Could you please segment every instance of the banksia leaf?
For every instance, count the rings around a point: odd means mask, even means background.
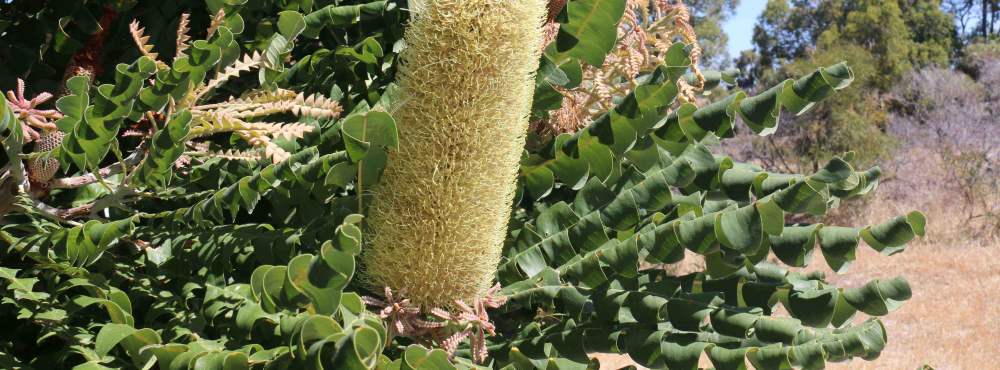
[[[198,112],[195,120],[196,124],[190,131],[187,137],[192,138],[210,135],[223,132],[234,132],[252,146],[262,149],[266,157],[271,158],[274,163],[282,162],[292,155],[271,141],[271,137],[300,137],[303,133],[311,131],[312,127],[301,124],[289,124],[285,125],[268,123],[248,123],[226,112]]]
[[[264,90],[257,90],[249,93],[239,98],[230,100],[227,105],[235,104],[244,105],[249,105],[269,103],[275,103],[287,101],[295,98],[296,94],[294,91],[282,89],[277,89],[272,91]],[[232,108],[236,110],[240,108]]]
[[[148,44],[148,42],[150,37],[144,34],[145,28],[140,26],[139,21],[133,20],[129,25],[129,30],[133,41],[143,55],[148,57],[153,60],[157,60],[158,54],[153,51],[153,45]]]
[[[148,184],[164,184],[169,182],[171,178],[171,170],[182,156],[185,150],[185,142],[190,130],[190,124],[193,115],[187,110],[182,110],[168,120],[163,129],[159,130],[153,135],[149,145],[148,155],[139,168],[137,174],[138,179]]]
[[[249,129],[249,124],[243,121],[230,116],[223,112],[209,112],[205,113],[199,112],[196,115],[196,125],[192,127],[189,133],[189,138],[201,137],[223,132],[231,132]]]
[[[242,151],[229,149],[231,150],[203,153],[209,157],[215,157],[230,160],[236,160],[250,162],[256,162],[265,158],[265,154],[259,150],[254,150]]]
[[[208,37],[211,37],[220,26],[222,26],[225,21],[225,10],[221,7],[213,17],[209,26],[207,32]]]
[[[191,138],[205,136],[223,132],[250,131],[256,131],[263,135],[276,138],[280,138],[293,139],[302,138],[305,133],[312,132],[313,126],[301,123],[291,123],[245,122],[224,112],[200,113],[199,125],[193,128],[190,133]]]
[[[185,13],[181,15],[176,34],[175,47],[175,59],[184,56],[184,52],[189,48],[188,42],[191,38],[187,34],[189,30],[189,20],[190,14]]]
[[[254,147],[262,148],[264,152],[264,156],[271,159],[273,163],[279,163],[284,161],[291,157],[291,153],[286,151],[277,145],[266,135],[258,131],[245,130],[236,132],[238,135]]]
[[[300,116],[324,119],[338,117],[343,109],[337,101],[321,95],[307,95],[289,90],[277,89],[273,91],[260,90],[239,98],[232,98],[224,103],[212,104],[195,107],[200,110],[213,110],[224,111],[236,118],[247,119],[265,116],[280,113],[290,113]]]
[[[206,92],[211,91],[227,81],[238,76],[241,72],[247,72],[255,68],[259,67],[261,59],[260,54],[255,52],[254,54],[250,55],[251,54],[244,55],[243,59],[235,62],[234,64],[227,67],[215,76],[203,87],[198,90],[197,96],[201,96]]]
[[[265,116],[272,114],[287,112],[302,116],[323,119],[337,117],[342,112],[342,108],[337,101],[318,95],[305,96],[304,94],[282,89],[271,91],[258,91],[243,97],[231,100],[218,106],[226,110],[234,112],[234,116],[242,119]]]
[[[305,133],[313,132],[313,126],[301,123],[289,123],[283,124],[279,123],[257,122],[247,124],[250,130],[262,132],[273,138],[298,139],[302,138]]]
[[[318,118],[332,118],[338,116],[342,110],[338,102],[332,100],[320,95],[311,95],[307,97],[300,92],[293,101],[291,105],[291,110],[293,114],[309,117]]]
[[[441,0],[424,2],[416,6],[405,36],[406,44],[399,73],[400,96],[391,110],[398,122],[399,150],[392,152],[369,212],[370,245],[363,256],[367,281],[374,287],[388,286],[425,308],[452,306],[457,299],[471,302],[483,296],[490,287],[500,255],[516,185],[515,179],[525,139],[542,34],[547,2],[540,0],[491,0],[477,1]]]

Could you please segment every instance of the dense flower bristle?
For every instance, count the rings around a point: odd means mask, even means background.
[[[543,0],[432,0],[413,5],[414,14],[405,35],[406,44],[399,73],[400,99],[392,108],[400,138],[399,150],[392,152],[367,218],[369,242],[363,257],[365,278],[374,287],[390,287],[424,308],[450,306],[456,300],[474,301],[490,288],[506,232],[520,156],[523,149],[533,91],[534,72],[537,68],[547,2]]]

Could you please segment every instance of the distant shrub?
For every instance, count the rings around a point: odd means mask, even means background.
[[[964,54],[959,60],[958,69],[970,75],[975,78],[980,79],[982,74],[988,72],[987,70],[991,69],[996,70],[999,63],[1000,65],[1000,42],[994,41],[990,42],[978,42],[965,47]]]
[[[970,219],[982,219],[986,221],[986,230],[995,233],[1000,225],[1000,209],[994,196],[1000,188],[1000,122],[996,119],[995,92],[1000,86],[1000,68],[982,62],[978,82],[962,72],[939,68],[926,69],[913,72],[894,92],[894,99],[901,108],[892,118],[891,132],[907,145],[929,149],[941,158],[947,176],[942,185],[950,188],[961,197],[963,213]],[[906,164],[907,158],[897,158],[897,163]]]

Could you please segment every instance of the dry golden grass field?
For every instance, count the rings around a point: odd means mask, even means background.
[[[821,257],[815,258],[810,270],[825,270],[829,281],[843,287],[859,286],[872,279],[904,276],[911,284],[913,295],[901,308],[883,318],[888,334],[888,344],[880,358],[873,361],[856,360],[849,362],[828,364],[828,369],[916,369],[925,364],[939,370],[963,369],[1000,369],[1000,288],[1000,242],[994,224],[983,224],[982,218],[968,216],[983,211],[961,205],[953,194],[933,183],[913,184],[906,177],[932,175],[922,170],[920,174],[898,174],[897,180],[886,183],[870,198],[871,206],[856,216],[838,215],[833,223],[855,226],[873,223],[916,209],[924,212],[928,219],[928,237],[912,243],[903,253],[892,256],[884,256],[865,246],[859,248],[856,261],[844,274],[836,275],[826,267]],[[632,364],[628,357],[612,355],[595,355],[601,359],[601,369],[618,369]],[[977,203],[995,209],[1000,203],[1000,193],[985,194]],[[710,362],[703,356],[702,367],[711,367]]]

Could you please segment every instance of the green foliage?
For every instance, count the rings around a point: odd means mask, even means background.
[[[473,365],[474,349],[460,344],[452,357],[426,340],[393,336],[395,323],[362,298],[383,294],[366,290],[358,280],[357,257],[364,247],[364,208],[390,151],[401,141],[390,111],[405,6],[396,2],[214,1],[204,2],[137,2],[105,28],[123,37],[132,16],[153,8],[166,16],[145,15],[148,36],[160,55],[174,55],[172,18],[192,9],[192,30],[206,25],[223,8],[223,22],[212,34],[193,33],[192,48],[164,65],[113,44],[106,48],[107,73],[69,79],[57,106],[64,116],[57,124],[67,137],[57,151],[65,174],[43,187],[27,182],[22,160],[38,155],[25,146],[19,119],[0,95],[0,133],[5,151],[0,190],[0,308],[0,368],[317,369],[453,369],[457,368],[582,369],[594,365],[587,355],[594,352],[628,353],[637,362],[650,368],[695,369],[703,353],[720,369],[822,368],[827,361],[877,358],[888,338],[881,319],[912,295],[902,276],[843,287],[828,282],[822,274],[801,272],[818,252],[837,272],[848,268],[862,242],[886,255],[902,252],[907,242],[924,234],[925,219],[918,211],[860,228],[794,222],[796,215],[820,215],[877,189],[879,168],[855,169],[853,154],[824,156],[825,162],[806,174],[769,170],[711,152],[715,144],[733,136],[738,119],[760,136],[795,128],[781,120],[804,113],[818,122],[851,121],[825,104],[857,99],[848,84],[871,88],[869,64],[842,64],[825,57],[798,65],[770,88],[753,94],[740,91],[702,106],[678,102],[678,81],[689,71],[688,45],[673,44],[663,65],[638,80],[640,85],[582,131],[561,135],[540,148],[527,148],[521,163],[519,186],[497,279],[510,302],[493,312],[497,335],[486,340],[491,362]],[[299,114],[284,105],[277,113],[314,128],[298,137],[272,137],[272,144],[291,155],[280,163],[240,160],[230,151],[198,156],[199,145],[225,150],[253,149],[239,129],[212,131],[204,126],[214,105],[235,105],[284,94],[278,88],[331,94],[348,113],[342,116]],[[571,47],[542,65],[540,75],[565,84],[582,63],[605,58],[598,41],[614,37],[615,28],[566,25],[585,21],[573,7],[595,11],[595,20],[617,20],[623,1],[573,1],[556,44]],[[682,261],[687,250],[706,260],[706,270],[676,277],[655,266]],[[263,53],[261,72],[214,81],[254,50]],[[48,9],[30,21],[52,31],[64,10]],[[41,45],[21,33],[7,32],[11,45]],[[65,67],[66,62],[46,53],[34,66]],[[52,88],[51,73],[27,79]],[[151,134],[138,138],[127,134],[145,127]],[[852,131],[854,127],[838,125],[831,132]],[[192,143],[194,130],[209,133]],[[775,316],[779,303],[789,315]]]
[[[620,1],[594,0],[579,0],[566,3],[566,21],[560,28],[556,45],[559,52],[564,52],[573,57],[581,59],[591,65],[598,66],[603,64],[605,55],[615,46],[617,40],[616,33],[618,23],[625,10],[625,3]]]
[[[899,3],[904,21],[911,33],[912,43],[910,53],[910,58],[918,67],[933,64],[942,67],[947,66],[951,52],[955,45],[953,34],[955,31],[954,20],[952,16],[941,10],[941,1],[904,1]]]
[[[875,86],[885,87],[913,68],[913,62],[908,57],[911,42],[909,37],[910,31],[906,26],[898,5],[891,1],[859,1],[854,10],[846,13],[846,21],[836,27],[826,28],[817,38],[818,46],[829,49],[835,49],[840,43],[858,45],[870,53],[876,63],[877,71],[872,80]],[[877,22],[883,27],[869,27]]]
[[[62,132],[70,133],[63,141],[60,152],[65,156],[67,162],[72,162],[80,169],[96,169],[107,154],[117,136],[123,121],[130,113],[135,100],[139,95],[143,80],[151,76],[156,70],[155,62],[143,56],[131,65],[120,64],[116,69],[115,84],[106,84],[99,86],[92,97],[89,92],[90,86],[88,78],[83,76],[73,77],[67,81],[67,88],[70,93],[56,104],[66,116],[56,123]]]

